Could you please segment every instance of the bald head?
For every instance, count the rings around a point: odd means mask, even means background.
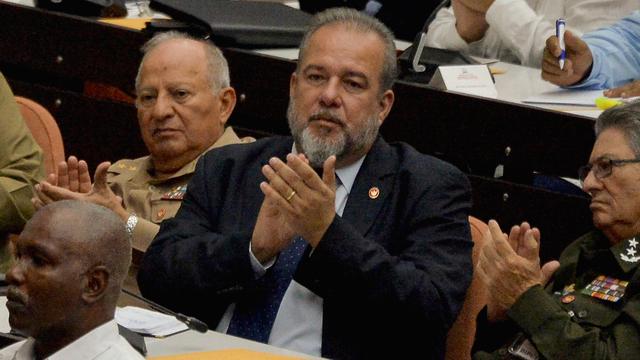
[[[117,215],[107,208],[87,202],[67,200],[55,202],[40,209],[27,224],[15,243],[15,262],[7,273],[7,307],[10,313],[9,320],[12,327],[34,338],[40,352],[38,358],[42,358],[113,318],[122,283],[128,272],[131,256],[131,246],[124,224]]]
[[[55,202],[44,207],[35,214],[25,227],[24,232],[28,232],[36,228],[46,228],[52,241],[56,242],[78,261],[89,267],[99,264],[105,265],[111,274],[110,288],[117,293],[128,272],[131,259],[131,246],[124,222],[112,211],[102,206],[87,202],[66,200]]]

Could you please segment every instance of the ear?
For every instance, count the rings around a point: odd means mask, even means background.
[[[227,121],[231,115],[235,107],[236,103],[236,95],[235,90],[231,87],[225,87],[219,91],[218,96],[220,103],[220,121],[223,126]]]
[[[86,280],[82,295],[82,298],[88,305],[96,302],[104,296],[109,285],[110,275],[105,266],[101,265],[97,265],[87,271],[85,275]]]
[[[295,92],[297,84],[297,77],[296,72],[294,72],[291,74],[290,81],[290,87],[289,96],[292,97]]]
[[[386,90],[381,97],[379,101],[380,111],[378,115],[380,126],[387,117],[393,105],[395,97],[393,90]]]

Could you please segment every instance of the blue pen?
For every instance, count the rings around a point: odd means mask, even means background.
[[[563,70],[566,56],[566,50],[564,37],[565,33],[566,22],[564,18],[559,18],[556,22],[556,35],[559,41],[559,45],[561,50],[561,53],[558,59],[560,69]]]

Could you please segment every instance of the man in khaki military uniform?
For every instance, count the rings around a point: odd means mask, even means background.
[[[36,186],[38,199],[34,199],[37,205],[65,198],[85,199],[111,208],[126,222],[133,235],[133,248],[144,252],[158,230],[160,221],[175,216],[198,159],[207,150],[229,144],[252,141],[250,138],[240,139],[231,128],[224,127],[235,106],[236,98],[234,90],[230,86],[228,66],[220,50],[211,43],[203,40],[197,40],[176,32],[158,34],[142,47],[144,54],[136,80],[138,119],[142,137],[151,155],[133,160],[121,160],[112,165],[108,161],[97,166],[93,186],[90,182],[86,163],[72,157],[60,166],[58,178],[50,175],[48,180]]]
[[[486,309],[479,317],[474,359],[636,359],[640,354],[640,236],[640,123],[640,104],[633,104],[605,111],[596,122],[596,139],[588,165],[582,167],[579,175],[584,191],[590,194],[593,220],[596,230],[581,237],[566,248],[558,260],[541,266],[538,255],[540,232],[526,223],[513,227],[507,236],[494,220],[489,222],[489,231],[486,236],[487,244],[482,251],[477,270],[488,287],[488,303]],[[554,279],[543,289],[552,275]]]
[[[32,186],[44,177],[44,169],[42,161],[42,153],[40,148],[33,138],[30,131],[22,119],[19,109],[15,101],[14,96],[3,75],[0,72],[0,209],[0,272],[5,272],[8,256],[6,249],[7,241],[6,237],[8,233],[19,233],[26,222],[34,212],[34,208],[30,201],[32,194]]]

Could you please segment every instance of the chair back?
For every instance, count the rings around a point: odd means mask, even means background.
[[[61,133],[55,120],[51,114],[42,106],[34,101],[24,97],[15,96],[15,99],[19,106],[22,116],[31,132],[35,140],[42,149],[46,174],[55,173],[57,169],[57,164],[65,159],[64,147]]]
[[[476,328],[476,318],[478,314],[487,303],[487,290],[475,270],[481,250],[484,245],[484,235],[488,227],[486,223],[470,215],[469,219],[471,234],[474,245],[472,256],[474,271],[471,284],[467,291],[461,311],[449,332],[447,337],[445,359],[448,360],[466,360],[471,359],[471,352],[475,336]]]

